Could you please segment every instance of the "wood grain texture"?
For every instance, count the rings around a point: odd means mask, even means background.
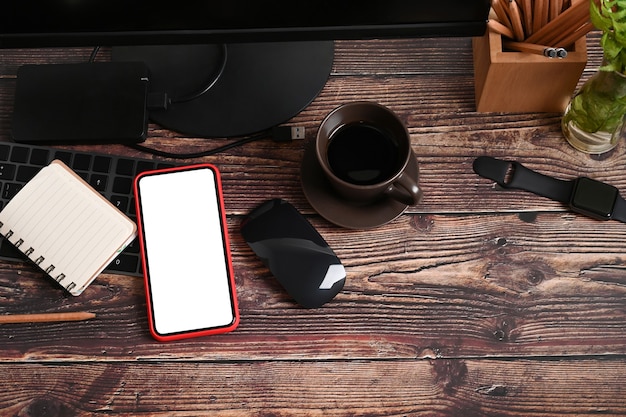
[[[626,364],[622,361],[583,360],[576,363],[547,361],[521,361],[455,360],[318,362],[249,362],[242,364],[202,363],[171,363],[73,364],[74,379],[67,379],[68,367],[52,364],[1,366],[4,375],[21,388],[10,396],[6,394],[11,385],[1,381],[0,403],[7,415],[26,417],[50,415],[69,415],[234,416],[366,416],[371,417],[394,416],[444,417],[577,415],[582,416],[617,416],[626,413],[620,384]],[[40,388],[42,384],[48,387],[45,391]],[[164,398],[176,399],[167,403]]]
[[[502,190],[471,172],[472,160],[480,154],[521,161],[530,168],[564,179],[585,175],[611,183],[626,193],[626,144],[600,157],[581,154],[566,144],[560,130],[560,113],[481,113],[475,112],[471,39],[337,41],[334,69],[321,95],[287,124],[305,126],[306,140],[280,144],[265,139],[216,155],[187,162],[212,162],[221,169],[241,317],[240,327],[232,333],[163,344],[155,342],[148,333],[143,282],[140,278],[103,274],[79,297],[70,297],[28,264],[0,263],[0,315],[81,310],[97,313],[97,319],[82,322],[6,324],[0,326],[0,415],[25,416],[119,415],[190,416],[470,416],[626,416],[626,248],[626,226],[616,222],[599,222],[576,215],[560,204],[528,193]],[[374,100],[391,108],[407,124],[420,168],[424,200],[387,225],[366,231],[341,229],[325,220],[312,209],[301,190],[300,167],[305,146],[313,140],[321,119],[336,106],[352,100]],[[287,199],[306,215],[344,262],[349,276],[344,289],[332,302],[319,309],[303,310],[294,304],[240,236],[239,226],[244,214],[271,196]],[[16,68],[23,63],[83,62],[91,53],[90,49],[0,50],[0,140],[9,140]],[[152,124],[146,146],[177,152],[197,151],[225,144],[228,140],[185,137]],[[597,32],[588,37],[589,62],[580,83],[594,72],[601,60]],[[147,156],[122,145],[76,147],[115,154]],[[106,48],[97,59],[108,60]]]

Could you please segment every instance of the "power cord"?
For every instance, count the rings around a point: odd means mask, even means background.
[[[228,144],[215,148],[199,152],[178,154],[159,150],[137,144],[127,144],[131,148],[157,156],[174,159],[191,159],[214,155],[244,144],[270,137],[275,142],[288,142],[305,138],[305,131],[304,127],[298,126],[278,126],[250,136],[243,137]],[[220,68],[217,71],[215,76],[200,89],[188,96],[178,97],[169,97],[167,93],[153,93],[148,95],[147,102],[147,106],[148,110],[165,110],[172,104],[185,102],[193,100],[203,95],[213,87],[222,74],[226,64],[228,56],[226,46],[222,44],[222,60]],[[94,63],[101,46],[95,46],[92,51],[89,60],[90,63]]]
[[[89,61],[87,62],[91,63],[95,62],[96,57],[100,49],[100,46],[95,46],[97,47],[94,47],[90,55]]]
[[[228,58],[228,53],[226,45],[222,43],[221,48],[221,54],[222,52],[221,62],[220,66],[213,77],[201,88],[197,91],[187,96],[175,97],[171,97],[167,100],[169,100],[169,104],[182,103],[194,100],[200,97],[209,91],[218,81],[222,75],[226,66]]]
[[[166,92],[154,92],[149,94],[147,100],[148,100],[147,105],[149,110],[167,110],[168,107],[173,104],[189,102],[202,96],[208,92],[218,82],[224,71],[228,58],[228,50],[226,44],[221,44],[221,57],[220,66],[212,77],[203,85],[195,91],[185,96],[172,96]],[[97,56],[101,48],[99,45],[93,48],[88,61],[90,63],[94,63]]]
[[[156,156],[174,159],[191,159],[214,155],[241,145],[266,138],[270,138],[275,142],[279,143],[286,142],[290,142],[294,140],[301,140],[305,138],[305,128],[301,126],[278,126],[262,132],[236,140],[228,144],[215,148],[203,151],[191,153],[173,153],[159,150],[137,144],[128,144],[127,146],[140,151],[152,154]]]

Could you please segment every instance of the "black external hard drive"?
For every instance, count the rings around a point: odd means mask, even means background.
[[[12,127],[12,134],[14,141],[24,143],[44,144],[113,143],[134,143],[144,141],[147,133],[148,113],[146,106],[148,83],[148,67],[142,62],[107,62],[103,63],[26,65],[20,67],[18,71]]]

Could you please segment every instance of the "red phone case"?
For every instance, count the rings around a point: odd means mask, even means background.
[[[230,248],[221,182],[221,177],[218,169],[212,164],[197,164],[178,167],[147,171],[140,174],[135,178],[134,187],[139,242],[142,256],[142,265],[144,273],[144,279],[146,299],[150,332],[157,341],[170,341],[229,332],[235,329],[238,325],[240,320]],[[225,261],[233,319],[231,323],[217,327],[188,330],[173,333],[163,334],[158,331],[155,321],[155,314],[152,296],[151,280],[146,246],[143,213],[140,181],[145,177],[193,170],[208,169],[212,171],[214,175],[217,204],[219,208],[219,213]],[[179,262],[185,262],[182,258]]]

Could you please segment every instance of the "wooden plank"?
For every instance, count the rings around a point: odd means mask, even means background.
[[[624,360],[545,361],[541,360],[506,361],[446,360],[437,360],[297,362],[252,362],[241,364],[168,362],[154,363],[116,363],[59,365],[55,364],[22,364],[0,365],[4,377],[0,382],[0,407],[5,415],[28,416],[59,415],[121,415],[238,417],[243,416],[409,416],[413,417],[506,416],[542,417],[568,415],[585,416],[617,416],[626,414],[625,389],[623,382],[626,365]]]

